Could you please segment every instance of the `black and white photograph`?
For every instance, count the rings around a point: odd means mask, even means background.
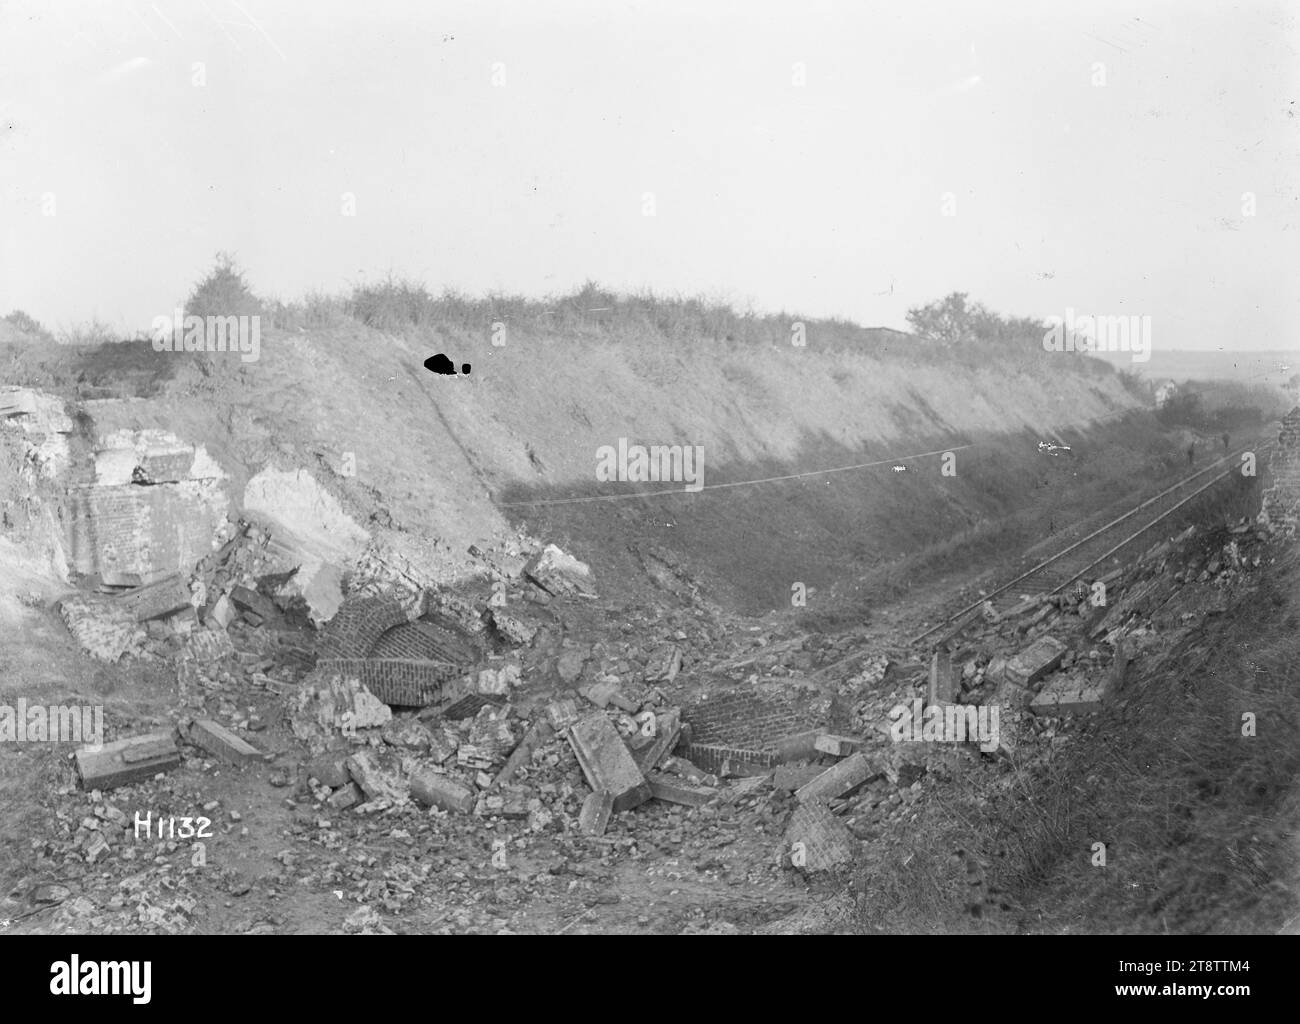
[[[148,1004],[165,962],[217,937],[271,936],[278,952],[238,959],[268,971],[308,936],[843,936],[888,954],[894,937],[1107,937],[1093,986],[1111,1001],[1250,1001],[1245,937],[1300,935],[1300,10],[1284,0],[923,0],[895,3],[837,0],[8,0],[0,4],[0,935],[51,954],[24,984],[46,997]],[[352,954],[326,967],[314,948],[309,983],[326,1005]],[[475,984],[513,985],[478,951]],[[663,975],[646,962],[617,979],[628,990]],[[225,951],[203,960],[205,973],[236,969]]]

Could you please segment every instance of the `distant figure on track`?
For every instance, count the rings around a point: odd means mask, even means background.
[[[1230,437],[1229,433],[1225,431],[1222,436],[1223,443],[1225,452],[1227,452],[1229,447],[1230,441]]]
[[[1195,441],[1192,441],[1187,448],[1187,455],[1189,468],[1194,465]]]

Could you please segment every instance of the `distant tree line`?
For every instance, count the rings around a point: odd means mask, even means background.
[[[965,292],[953,292],[944,298],[923,306],[908,309],[906,317],[913,333],[923,339],[945,348],[958,348],[973,344],[1009,348],[1032,347],[1042,351],[1047,324],[1029,317],[1003,317],[977,302],[971,302]]]

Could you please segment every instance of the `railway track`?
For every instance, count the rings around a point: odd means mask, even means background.
[[[916,643],[947,627],[953,627],[980,613],[987,603],[1000,615],[1029,600],[1080,588],[1086,588],[1157,542],[1150,531],[1201,495],[1211,491],[1241,469],[1241,455],[1249,450],[1256,454],[1259,473],[1272,451],[1268,430],[1250,444],[1235,449],[1216,461],[1157,493],[983,594],[980,598],[943,619],[913,639]]]

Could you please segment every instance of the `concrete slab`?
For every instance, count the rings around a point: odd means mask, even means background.
[[[799,803],[826,802],[842,795],[881,772],[863,752],[859,752],[827,769],[795,792]]]
[[[579,816],[579,829],[585,834],[593,836],[603,836],[613,809],[613,796],[607,791],[600,790],[591,792],[584,801]]]
[[[603,712],[597,712],[575,724],[569,729],[568,737],[590,786],[594,791],[607,790],[614,798],[613,810],[621,813],[651,798],[651,788],[615,729]]]
[[[184,608],[190,604],[191,596],[187,581],[177,573],[169,575],[157,582],[115,596],[114,600],[138,622],[160,618]]]
[[[411,780],[410,794],[421,804],[427,807],[437,807],[443,810],[469,814],[475,806],[475,796],[472,790],[445,775],[426,770],[417,773]]]
[[[188,734],[189,741],[214,755],[234,764],[242,764],[263,760],[263,753],[217,722],[207,719],[193,721]]]
[[[648,744],[633,752],[633,758],[639,768],[644,772],[654,768],[675,748],[682,732],[682,723],[680,713],[677,709],[669,709],[655,717],[655,734]]]
[[[152,778],[158,773],[172,770],[181,764],[181,755],[171,731],[167,731],[128,738],[104,745],[98,751],[85,746],[76,752],[75,759],[85,790],[106,790]]]
[[[1048,634],[1039,638],[1012,658],[1008,663],[1005,672],[1007,680],[1022,687],[1030,687],[1059,666],[1068,648],[1063,643]]]
[[[647,778],[653,798],[665,802],[691,807],[700,807],[715,798],[719,791],[708,787],[693,785],[671,775],[653,771],[647,774]]]
[[[1089,713],[1100,709],[1110,691],[1110,677],[1106,675],[1092,679],[1082,676],[1064,675],[1045,686],[1029,705],[1030,711],[1036,715],[1053,716]]]
[[[955,702],[958,689],[958,683],[950,652],[942,647],[933,653],[927,687],[926,706],[951,704]]]

